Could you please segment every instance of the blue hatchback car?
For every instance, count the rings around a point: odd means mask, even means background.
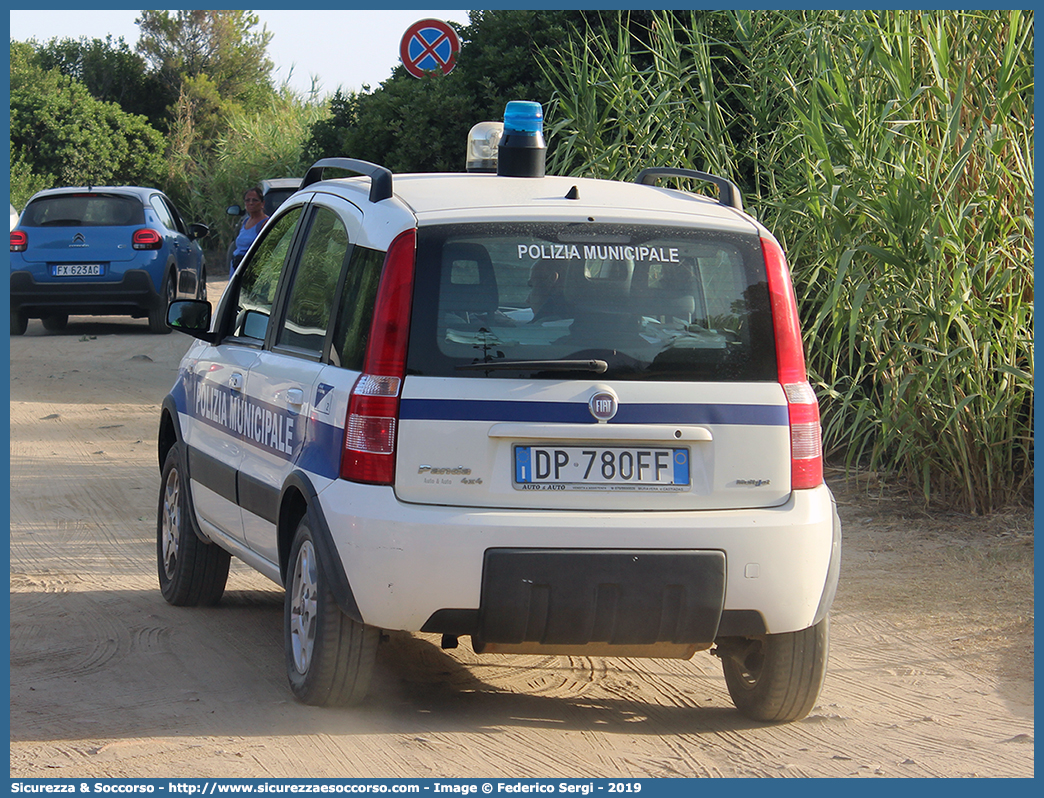
[[[165,320],[168,303],[179,297],[206,299],[206,276],[204,254],[197,241],[210,231],[202,224],[185,225],[170,199],[157,189],[124,186],[47,189],[32,196],[10,236],[11,294],[11,335],[23,335],[30,318],[40,318],[46,330],[63,330],[70,315],[126,315],[136,318],[148,317],[151,332],[169,333]]]

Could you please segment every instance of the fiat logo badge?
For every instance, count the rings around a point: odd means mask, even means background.
[[[596,420],[602,423],[607,422],[615,416],[618,410],[618,401],[615,395],[606,391],[599,391],[590,398],[589,403],[589,408],[592,415]]]

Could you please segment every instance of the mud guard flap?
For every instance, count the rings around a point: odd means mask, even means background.
[[[174,429],[174,439],[172,447],[180,450],[181,469],[185,479],[186,495],[188,510],[188,521],[197,538],[202,542],[209,545],[216,545],[203,531],[197,519],[191,485],[190,459],[188,448],[185,444],[182,434],[177,404],[173,396],[169,393],[161,403],[161,408],[167,412],[171,419]],[[162,471],[164,464],[164,458],[162,454],[162,441],[160,441],[160,470]]]
[[[279,502],[279,526],[281,530],[284,526],[283,514],[287,505],[282,499],[289,488],[295,488],[304,496],[307,507],[307,515],[313,535],[320,566],[336,602],[343,613],[357,623],[366,623],[361,615],[328,523],[322,511],[318,496],[310,480],[304,472],[298,470],[291,473],[283,487]],[[292,540],[284,541],[280,538],[280,571],[284,585],[286,583],[287,561]]]

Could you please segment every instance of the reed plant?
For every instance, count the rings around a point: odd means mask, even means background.
[[[304,143],[313,124],[329,112],[327,106],[315,93],[305,94],[284,86],[273,98],[269,107],[260,112],[250,112],[237,107],[227,114],[224,132],[212,148],[201,148],[194,134],[191,108],[184,100],[178,104],[168,152],[168,189],[190,221],[204,221],[213,229],[204,244],[224,255],[225,248],[234,235],[240,220],[225,213],[230,204],[242,204],[243,193],[264,178],[302,177],[309,164],[304,153]]]
[[[900,475],[918,488],[926,501],[983,513],[1031,497],[1033,466],[1033,13],[1016,11],[766,11],[657,14],[648,37],[589,37],[546,58],[557,96],[548,114],[550,135],[558,141],[550,169],[626,180],[648,165],[689,167],[731,176],[742,186],[749,209],[780,238],[788,252],[801,305],[809,367],[821,397],[825,445],[836,462]]]

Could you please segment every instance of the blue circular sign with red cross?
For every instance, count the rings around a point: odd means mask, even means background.
[[[438,71],[447,74],[453,69],[460,46],[460,41],[455,31],[444,21],[433,19],[425,19],[412,24],[406,31],[401,40],[400,47],[400,57],[405,68],[413,77],[423,77],[427,72]]]

